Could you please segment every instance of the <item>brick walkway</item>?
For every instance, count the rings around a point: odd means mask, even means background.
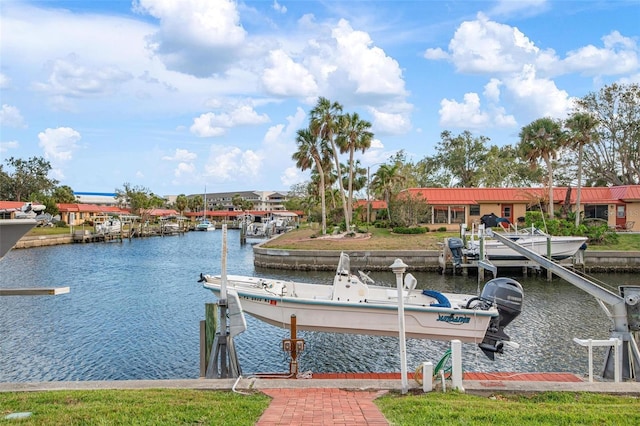
[[[273,398],[268,408],[256,424],[260,426],[292,425],[388,425],[388,422],[372,401],[386,392],[384,391],[349,391],[337,389],[304,388],[306,389],[264,389],[263,392]]]

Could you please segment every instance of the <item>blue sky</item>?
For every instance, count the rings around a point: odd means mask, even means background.
[[[542,116],[566,118],[574,100],[611,83],[640,83],[640,1],[630,1],[284,1],[170,0],[34,1],[0,0],[0,158],[42,156],[52,163],[52,176],[77,191],[111,192],[127,183],[143,186],[160,195],[195,194],[206,191],[285,190],[309,177],[292,162],[296,131],[308,125],[308,112],[322,95],[372,123],[375,139],[371,150],[359,157],[363,165],[374,168],[402,149],[413,162],[432,154],[443,130],[489,137],[493,145],[516,144],[521,127]]]

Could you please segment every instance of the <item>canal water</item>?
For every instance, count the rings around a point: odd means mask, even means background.
[[[0,288],[70,286],[70,293],[58,296],[24,296],[0,297],[0,382],[198,378],[199,374],[199,321],[204,319],[204,305],[216,298],[197,282],[200,273],[220,273],[221,231],[212,232],[193,232],[180,236],[146,238],[121,242],[66,245],[10,251],[0,263]],[[515,277],[525,288],[525,311],[505,330],[520,347],[507,349],[491,363],[474,344],[463,344],[464,368],[468,371],[561,372],[587,374],[587,351],[573,342],[573,338],[607,339],[610,323],[594,298],[558,278],[549,283],[544,276]],[[391,372],[400,370],[398,338],[308,332],[298,332],[307,344],[300,358],[300,370],[312,372]],[[260,372],[288,372],[288,359],[281,349],[281,339],[289,337],[289,332],[266,324],[247,316],[248,330],[235,339],[243,375]],[[238,231],[228,230],[228,274],[258,275],[291,280],[331,283],[332,272],[301,272],[254,268],[252,245],[240,245]],[[477,277],[443,276],[433,273],[416,273],[420,288],[476,294],[478,287]],[[448,348],[448,342],[407,339],[407,357],[410,370],[427,361],[437,362]],[[606,274],[597,277],[614,285],[632,284],[632,274]],[[390,271],[370,273],[375,282],[395,286],[395,277]],[[596,350],[596,375],[600,372],[604,352]]]

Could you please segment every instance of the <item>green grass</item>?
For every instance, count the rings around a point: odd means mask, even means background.
[[[531,396],[521,395],[497,395],[490,398],[454,392],[444,393],[436,393],[402,396],[394,392],[374,401],[392,425],[479,425],[483,426],[492,425],[640,425],[640,400],[636,397],[567,392],[551,392],[536,394]]]
[[[618,241],[614,244],[593,244],[588,247],[594,250],[608,250],[631,251],[640,251],[640,234],[618,233]]]
[[[17,392],[0,393],[0,424],[39,425],[254,425],[270,402],[269,397],[257,392],[246,396],[232,392],[180,389],[150,389],[146,390],[120,390]],[[451,392],[445,393],[437,392],[401,396],[397,392],[392,392],[374,401],[392,425],[421,425],[425,424],[483,426],[491,424],[504,425],[640,425],[640,399],[631,396],[568,392],[550,392],[528,395],[497,395],[490,397]],[[18,412],[31,412],[32,416],[19,420],[5,420],[5,415]]]
[[[30,392],[0,393],[0,424],[39,425],[234,425],[254,425],[268,405],[270,398],[260,393],[245,395],[223,391],[181,390],[154,389],[150,390],[111,390]],[[5,420],[5,415],[17,412],[31,412],[32,416],[21,420]]]

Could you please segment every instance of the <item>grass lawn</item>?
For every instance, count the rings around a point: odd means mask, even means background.
[[[62,391],[0,393],[0,424],[45,425],[254,425],[271,400],[259,392],[243,395],[227,391],[213,391],[174,389]],[[615,396],[587,393],[553,392],[530,395],[497,395],[490,397],[476,396],[454,392],[404,395],[392,392],[376,400],[376,404],[392,425],[424,425],[429,424],[481,426],[492,425],[640,425],[640,400],[633,396]],[[5,420],[6,414],[30,412],[32,416],[19,420]]]
[[[614,396],[589,393],[561,392],[548,392],[531,395],[496,395],[491,398],[453,392],[444,393],[434,393],[402,396],[394,392],[374,401],[392,425],[422,425],[435,424],[458,425],[593,425],[640,425],[640,398],[633,396]]]

